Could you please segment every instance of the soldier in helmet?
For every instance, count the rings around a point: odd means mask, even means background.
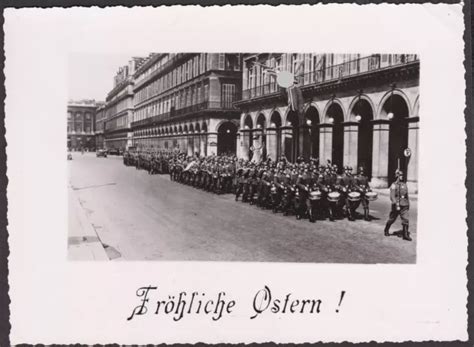
[[[371,191],[371,189],[369,185],[369,179],[365,173],[364,168],[363,166],[359,167],[359,171],[355,178],[355,187],[362,193],[361,202],[362,205],[364,210],[364,218],[367,222],[368,221],[370,220],[369,209],[369,202],[365,194],[366,193]]]
[[[395,174],[397,178],[395,182],[391,185],[390,190],[390,197],[392,205],[389,217],[384,230],[384,236],[390,236],[389,232],[390,226],[394,223],[398,216],[400,216],[402,222],[403,230],[403,239],[408,241],[412,240],[408,229],[409,227],[409,218],[408,214],[409,210],[409,202],[408,189],[406,184],[404,181],[403,172],[397,168]]]
[[[354,206],[350,202],[349,198],[349,194],[352,190],[354,186],[354,179],[350,172],[351,168],[348,166],[344,166],[344,172],[339,178],[338,176],[337,184],[339,188],[341,193],[341,197],[340,204],[345,206],[346,211],[347,215],[349,221],[355,221],[355,215]]]
[[[250,164],[247,160],[244,165],[241,177],[242,188],[243,192],[242,198],[242,202],[248,202],[250,193]],[[238,196],[235,197],[238,198]]]
[[[304,217],[311,207],[309,199],[309,190],[311,186],[312,186],[314,182],[314,178],[310,172],[307,164],[303,169],[302,173],[298,176],[297,180],[296,185],[299,190],[299,197],[296,211],[297,209],[296,219],[300,219]]]

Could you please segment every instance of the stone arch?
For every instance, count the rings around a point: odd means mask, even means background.
[[[391,184],[395,179],[395,172],[397,168],[400,168],[406,175],[407,163],[404,159],[404,151],[408,146],[408,120],[411,114],[409,101],[403,93],[393,93],[389,92],[388,97],[382,99],[383,101],[380,106],[380,119],[384,119],[389,121],[388,144],[388,166],[387,170],[388,174],[388,183]]]
[[[267,120],[265,115],[262,111],[261,113],[258,113],[255,124],[257,128],[265,129],[266,127]]]
[[[272,108],[269,118],[269,128],[274,130],[267,130],[270,134],[274,131],[274,137],[267,137],[267,155],[274,160],[276,160],[281,157],[282,153],[282,117],[278,108]]]
[[[223,126],[223,123],[230,122],[234,124],[237,128],[238,130],[239,126],[240,121],[233,119],[229,120],[226,119],[222,120],[221,120],[215,125],[216,133],[222,124]]]
[[[309,104],[305,109],[303,116],[304,120],[303,124],[302,145],[302,152],[301,154],[307,161],[310,157],[317,158],[319,157],[320,127],[319,129],[320,116],[319,111],[316,106]]]
[[[282,126],[283,122],[282,123],[282,118],[280,113],[277,109],[273,109],[270,116],[270,126],[274,127],[273,126],[274,123],[275,125],[275,127],[278,128]]]
[[[373,124],[375,109],[369,98],[356,96],[350,105],[348,119],[356,124],[349,126],[354,129],[348,133],[346,148],[350,158],[348,164],[352,166],[363,167],[367,176],[371,179],[372,175],[373,149],[373,139],[374,129]]]
[[[305,116],[308,111],[308,109],[313,108],[317,111],[317,113],[319,116],[318,123],[321,123],[321,116],[322,114],[319,107],[318,107],[317,103],[313,102],[311,102],[306,104],[303,110],[303,113]]]
[[[217,135],[217,155],[228,155],[230,154],[235,155],[237,146],[237,138],[238,126],[236,123],[229,120],[225,120],[218,123],[216,127]]]
[[[199,123],[196,123],[195,128],[196,133],[202,132],[201,131],[201,127]]]
[[[305,124],[310,125],[312,125],[314,123],[319,124],[320,122],[320,114],[319,110],[316,105],[308,104],[308,105],[304,110],[304,116]],[[311,122],[311,124],[309,124],[305,121],[310,120]]]
[[[273,107],[273,108],[269,110],[267,115],[268,121],[267,127],[271,127],[272,121],[272,117],[275,112],[277,112],[281,122],[281,113],[279,107]]]
[[[297,113],[290,108],[292,107],[287,107],[287,108],[285,111],[283,123],[284,126],[288,126],[288,122],[289,122],[294,126],[298,125],[294,123],[297,119],[294,118],[294,115]]]
[[[250,114],[246,114],[244,117],[243,122],[243,128],[246,129],[253,129],[253,125],[254,123],[251,115]]]
[[[335,104],[339,106],[342,112],[342,120],[343,122],[346,118],[346,114],[345,109],[343,104],[340,100],[335,98],[336,99],[332,99],[327,102],[323,111],[323,118],[322,116],[323,123],[329,123],[328,120],[330,118],[328,115],[328,111],[331,107],[331,106]]]
[[[330,124],[330,132],[327,134],[330,134],[330,143],[328,143],[330,150],[327,154],[328,159],[330,158],[332,163],[337,166],[338,170],[342,168],[344,159],[344,121],[346,117],[344,115],[344,109],[342,103],[337,100],[329,101],[325,108],[324,115],[323,119],[325,124]]]
[[[347,115],[346,121],[356,121],[355,118],[356,114],[354,112],[354,106],[361,100],[365,100],[371,108],[373,116],[374,119],[375,117],[375,112],[376,108],[372,100],[369,96],[365,94],[362,94],[354,97],[349,105]]]
[[[398,89],[394,89],[389,91],[388,91],[384,94],[380,100],[377,111],[374,118],[377,119],[387,119],[387,114],[388,113],[384,112],[384,107],[386,103],[390,98],[394,96],[398,96],[402,98],[404,100],[408,110],[407,118],[411,116],[411,105],[410,101],[408,97],[402,90]]]
[[[419,99],[419,95],[416,96],[414,104],[411,117],[419,117],[419,106],[420,108]]]

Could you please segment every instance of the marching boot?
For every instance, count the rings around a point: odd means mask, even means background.
[[[351,208],[348,208],[347,211],[348,215],[348,219],[349,221],[353,221],[356,219],[353,216],[353,212]]]
[[[329,220],[333,222],[334,221],[334,217],[333,213],[332,208],[329,208]]]
[[[364,220],[366,221],[370,221],[369,212],[369,210],[368,209],[364,209]]]
[[[387,223],[384,230],[384,235],[386,236],[390,236],[389,230],[391,225],[391,223],[387,222]]]
[[[408,225],[403,225],[403,240],[412,241],[412,237],[411,239],[410,234],[408,230]]]

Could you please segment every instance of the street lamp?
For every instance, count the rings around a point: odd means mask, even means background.
[[[394,116],[393,112],[389,112],[387,115],[387,117],[390,121],[391,120],[395,117]]]
[[[307,125],[310,126],[311,126],[312,122],[309,118],[306,122]]]
[[[271,127],[276,128],[276,125],[273,121],[271,124]]]
[[[331,117],[328,119],[329,123],[332,123],[330,124],[334,123],[334,119],[335,118]]]
[[[355,118],[356,121],[359,122],[361,121],[362,117],[360,115],[356,115]]]

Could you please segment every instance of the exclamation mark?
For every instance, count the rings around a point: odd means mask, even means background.
[[[340,312],[339,311],[339,307],[340,307],[345,294],[345,291],[341,291],[341,292],[338,308],[336,309],[336,313]]]

